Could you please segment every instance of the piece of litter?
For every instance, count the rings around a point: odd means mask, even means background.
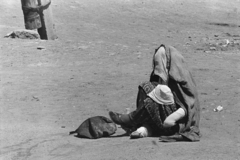
[[[223,107],[222,106],[218,106],[218,107],[212,110],[215,112],[219,112],[223,110]]]
[[[13,38],[28,39],[40,39],[40,37],[37,31],[33,30],[19,29],[20,30],[16,30],[9,33],[5,36],[3,37],[8,38]]]
[[[221,46],[226,47],[230,44],[230,41],[227,39],[225,39],[225,44]]]

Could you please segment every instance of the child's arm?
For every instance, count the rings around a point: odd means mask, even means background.
[[[171,127],[177,124],[176,123],[176,122],[184,117],[185,117],[186,113],[185,113],[184,109],[180,108],[179,109],[168,116],[165,120],[163,124],[164,127],[169,128],[167,127]]]

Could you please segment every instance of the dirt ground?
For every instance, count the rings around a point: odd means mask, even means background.
[[[100,0],[55,0],[51,2],[58,39],[53,41],[2,38],[8,33],[16,29],[24,29],[24,24],[20,1],[12,0],[0,0],[0,85],[0,160],[7,160],[111,160],[169,160],[173,159],[182,160],[240,160],[240,27],[240,0],[234,0],[177,0],[120,0],[116,1]],[[158,138],[146,138],[134,140],[129,139],[121,128],[111,137],[94,140],[76,138],[67,134],[76,128],[86,119],[93,116],[99,115],[108,117],[108,111],[125,112],[126,108],[135,109],[138,85],[142,82],[148,80],[151,69],[151,61],[154,50],[162,43],[172,45],[181,51],[197,83],[201,105],[201,122],[200,127],[202,135],[201,141],[192,143],[187,142],[169,143],[159,142]],[[213,109],[220,105],[224,109],[220,112],[214,112]]]

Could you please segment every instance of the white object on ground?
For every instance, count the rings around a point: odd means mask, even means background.
[[[40,37],[37,31],[35,30],[19,29],[20,30],[16,30],[9,33],[4,37],[9,38],[13,38],[28,39],[40,39]]]
[[[223,110],[223,107],[221,106],[219,106],[213,110],[216,112],[219,112]]]
[[[150,127],[148,125],[144,124],[144,125],[138,128],[135,132],[138,132],[139,133],[141,137],[148,137],[152,135],[152,131]]]

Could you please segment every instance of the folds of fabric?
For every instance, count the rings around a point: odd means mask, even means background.
[[[200,132],[199,128],[200,116],[200,107],[196,85],[191,73],[190,72],[185,64],[184,59],[180,52],[178,50],[171,46],[165,46],[166,54],[169,55],[170,59],[169,80],[168,85],[172,91],[174,96],[176,105],[180,106],[181,107],[187,111],[187,116],[184,120],[180,122],[180,134],[185,137],[191,141],[199,141],[200,139]]]

